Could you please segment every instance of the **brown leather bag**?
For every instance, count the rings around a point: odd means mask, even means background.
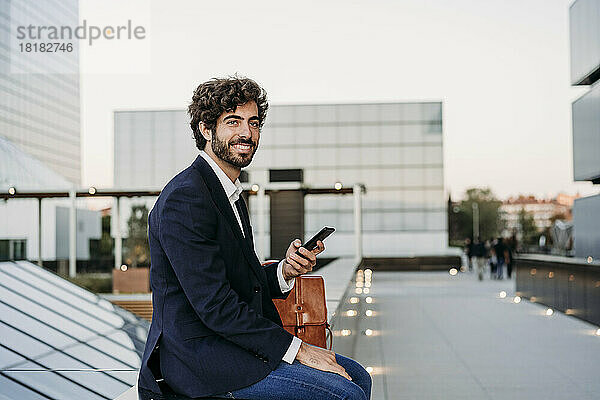
[[[295,278],[295,285],[285,300],[277,299],[273,300],[281,318],[285,329],[305,342],[319,347],[332,349],[332,337],[330,328],[327,319],[327,312],[324,281],[321,276],[303,276]],[[329,346],[327,346],[327,332],[329,332],[330,341]]]

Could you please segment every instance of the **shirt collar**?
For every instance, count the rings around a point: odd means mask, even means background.
[[[234,202],[238,200],[240,195],[243,190],[241,183],[237,178],[235,182],[232,182],[222,169],[219,166],[207,153],[200,149],[200,155],[206,160],[213,170],[217,176],[224,190],[226,195],[230,201]]]

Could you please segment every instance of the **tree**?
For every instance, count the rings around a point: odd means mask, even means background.
[[[150,256],[148,240],[148,226],[147,224],[149,211],[145,204],[140,205],[132,205],[132,212],[127,222],[128,230],[128,237],[125,241],[124,245],[126,248],[126,263],[135,268],[140,264],[149,264]]]
[[[501,230],[500,221],[500,207],[502,202],[496,198],[490,188],[471,188],[466,190],[465,195],[465,199],[454,205],[449,212],[455,214],[449,218],[453,226],[449,226],[451,243],[456,244],[460,243],[466,238],[473,238],[473,204],[477,202],[477,208],[479,212],[479,236],[483,240],[498,236]]]
[[[528,212],[522,207],[518,214],[518,218],[519,228],[522,236],[521,243],[528,245],[536,245],[539,238],[539,232],[532,214]]]

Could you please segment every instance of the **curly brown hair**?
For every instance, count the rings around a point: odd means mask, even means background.
[[[214,134],[219,116],[226,112],[234,112],[238,106],[245,104],[250,101],[254,101],[257,105],[260,128],[262,128],[267,115],[268,105],[266,91],[257,84],[254,80],[247,78],[235,75],[225,78],[214,78],[199,85],[194,92],[191,103],[188,108],[188,113],[191,119],[190,124],[197,147],[200,151],[204,149],[206,142],[199,129],[199,123],[203,122],[208,129]]]

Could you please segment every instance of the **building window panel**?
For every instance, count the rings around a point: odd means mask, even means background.
[[[294,113],[295,107],[293,106],[273,106],[269,111],[267,117],[266,124],[279,124],[277,125],[286,124],[290,124],[295,121],[295,117]]]
[[[438,102],[439,103],[423,103],[422,105],[423,121],[434,122],[440,122],[441,124],[442,118],[442,104]]]
[[[338,143],[346,145],[357,144],[361,144],[362,127],[358,125],[343,125],[338,128],[337,133]]]
[[[423,157],[423,148],[419,146],[407,146],[401,148],[401,156],[400,163],[403,165],[409,166],[422,165],[424,160]]]
[[[362,216],[363,216],[363,229],[367,231],[375,231],[381,229],[382,223],[382,213],[378,212],[364,212]]]
[[[364,122],[380,122],[380,114],[379,110],[381,105],[375,104],[361,104],[360,107],[360,120]]]
[[[365,166],[369,166],[378,165],[382,163],[380,156],[381,150],[377,147],[363,147],[359,149],[361,158],[361,165]]]
[[[339,121],[345,124],[349,123],[354,122],[360,121],[361,109],[362,105],[354,104],[344,104],[338,106],[337,110]]]
[[[295,107],[295,118],[294,122],[311,123],[316,123],[316,110],[319,106],[307,105],[300,105]]]
[[[335,148],[331,147],[317,147],[316,152],[316,164],[321,167],[336,167],[335,152]],[[308,151],[314,151],[313,149]]]
[[[384,146],[379,149],[379,162],[384,165],[398,165],[402,164],[402,152],[401,147],[395,146]]]
[[[431,169],[429,168],[424,170],[424,177],[425,175],[424,184],[426,186],[442,186],[443,184],[443,177],[441,169]]]
[[[383,216],[382,220],[383,224],[383,229],[386,231],[400,231],[405,229],[404,213],[400,212],[387,212],[382,214]]]
[[[380,142],[387,144],[394,144],[402,142],[402,126],[396,124],[392,125],[382,125],[380,128]]]
[[[333,145],[337,144],[337,128],[334,126],[323,126],[319,127],[315,127],[314,129],[316,132],[316,139],[317,137],[316,144],[319,145]]]
[[[425,214],[422,212],[405,212],[404,215],[404,224],[406,229],[411,230],[424,230],[425,224]]]
[[[400,110],[401,120],[407,122],[417,122],[423,120],[423,112],[421,103],[403,103]]]
[[[320,105],[316,107],[315,114],[315,122],[321,124],[330,124],[335,123],[339,121],[337,115],[337,105]]]

